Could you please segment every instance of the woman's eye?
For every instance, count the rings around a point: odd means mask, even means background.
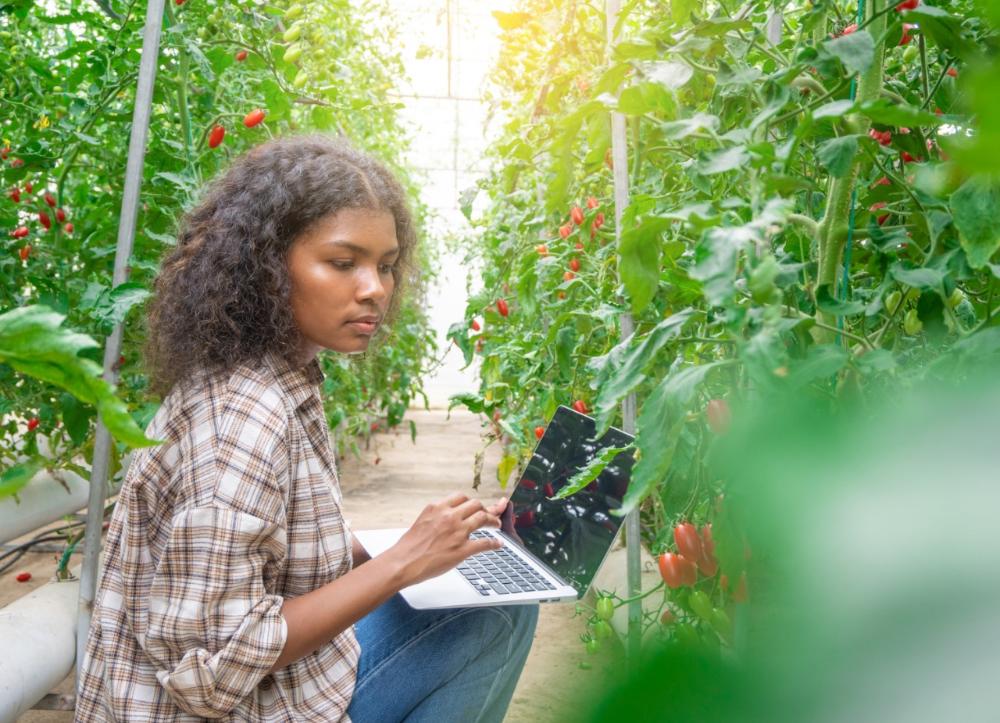
[[[383,270],[383,273],[392,273],[392,272],[395,268],[395,266],[391,264],[387,264],[382,266]]]
[[[337,268],[344,269],[349,268],[352,266],[351,262],[333,261],[333,265]]]

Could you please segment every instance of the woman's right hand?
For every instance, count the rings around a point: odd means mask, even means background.
[[[500,520],[497,514],[493,514],[479,500],[471,499],[463,493],[454,493],[443,500],[427,506],[408,530],[385,554],[394,556],[402,566],[405,586],[409,586],[441,574],[451,569],[468,557],[477,553],[502,547],[504,542],[496,538],[480,539],[470,539],[469,535],[476,529],[487,526],[500,528]]]

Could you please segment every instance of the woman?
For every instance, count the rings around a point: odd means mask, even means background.
[[[506,500],[489,507],[459,492],[426,507],[395,547],[370,561],[344,525],[336,467],[319,393],[323,374],[315,357],[322,348],[353,354],[365,351],[377,327],[394,319],[417,241],[403,190],[391,173],[369,156],[324,135],[273,140],[249,151],[212,185],[205,199],[183,219],[177,246],[163,260],[148,318],[147,357],[152,390],[165,397],[146,434],[165,443],[135,452],[110,523],[102,575],[78,686],[76,720],[168,721],[219,718],[235,721],[501,721],[531,645],[538,605],[415,612],[396,593],[403,587],[433,577],[497,543],[467,537],[477,527],[497,525]]]

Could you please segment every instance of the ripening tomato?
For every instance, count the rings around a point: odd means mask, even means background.
[[[710,428],[717,434],[725,434],[729,427],[731,420],[731,412],[727,402],[723,399],[711,399],[706,406],[706,415]]]
[[[570,281],[574,279],[576,274],[572,271],[566,271],[563,276],[564,280],[566,281]]]
[[[733,592],[733,600],[737,603],[745,603],[748,599],[748,589],[746,573],[745,570],[741,575],[734,591]]]
[[[598,200],[593,196],[589,196],[586,203],[588,209],[594,209],[598,207]]]
[[[19,256],[22,261],[26,261],[29,256],[32,249],[31,244],[27,244],[19,250]]]
[[[715,545],[712,536],[711,523],[701,528],[700,533],[702,554],[696,561],[699,570],[707,577],[712,577],[718,572],[718,562],[714,554]]]
[[[568,238],[572,231],[572,225],[567,223],[559,228],[559,235],[564,239]]]
[[[683,523],[676,526],[673,531],[673,536],[679,553],[690,560],[698,560],[702,555],[702,547],[701,540],[696,529],[692,523]]]
[[[537,252],[540,256],[544,256],[548,255],[548,250],[546,244],[540,244],[535,247]]]
[[[661,625],[667,626],[673,623],[675,619],[674,613],[669,609],[665,609],[660,617],[660,621]]]
[[[603,212],[598,212],[595,217],[593,223],[593,227],[595,230],[601,228],[604,224],[605,220],[605,216]]]

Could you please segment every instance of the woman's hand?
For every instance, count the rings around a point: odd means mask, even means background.
[[[473,554],[502,547],[503,543],[498,539],[469,539],[469,535],[475,530],[482,527],[500,527],[499,515],[507,504],[504,497],[496,504],[486,508],[480,500],[470,499],[463,493],[455,493],[439,502],[429,504],[421,513],[413,524],[394,546],[384,553],[397,559],[402,566],[407,586],[442,574]]]

